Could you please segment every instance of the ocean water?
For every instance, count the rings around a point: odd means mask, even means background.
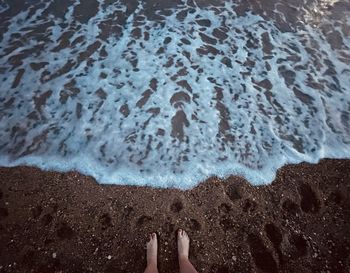
[[[323,158],[350,158],[350,2],[346,0],[245,1],[201,0],[196,1],[74,0],[2,0],[0,4],[0,166],[34,165],[44,169],[64,171],[75,170],[94,177],[101,183],[144,185],[163,187],[191,188],[210,176],[242,175],[253,184],[271,183],[276,174],[276,170],[287,163],[316,162]]]

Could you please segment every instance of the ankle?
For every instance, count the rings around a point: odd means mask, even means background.
[[[157,262],[153,260],[148,260],[147,263],[147,267],[150,267],[157,268]]]
[[[184,254],[180,254],[179,257],[179,261],[184,261],[189,260],[188,255]]]

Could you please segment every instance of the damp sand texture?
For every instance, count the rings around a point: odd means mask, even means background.
[[[94,179],[75,172],[64,173],[46,172],[31,167],[0,168],[0,272],[8,273],[27,272],[81,272],[128,273],[143,272],[146,265],[146,243],[150,232],[157,232],[159,236],[159,272],[178,273],[176,238],[176,229],[183,228],[188,232],[191,239],[190,258],[199,272],[207,273],[263,273],[282,272],[286,273],[319,272],[346,273],[350,270],[349,256],[350,250],[350,160],[322,160],[320,164],[314,165],[307,164],[289,165],[279,170],[275,182],[266,186],[253,186],[245,180],[233,176],[225,180],[214,178],[208,180],[191,190],[185,191],[174,189],[157,189],[150,187],[99,185]]]

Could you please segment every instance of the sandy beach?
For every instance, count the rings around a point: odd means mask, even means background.
[[[0,272],[143,272],[146,263],[145,248],[148,233],[155,231],[159,236],[159,272],[178,272],[175,234],[178,228],[187,229],[191,239],[190,259],[200,272],[346,272],[350,271],[350,160],[326,160],[314,165],[305,163],[286,166],[279,170],[277,177],[271,185],[254,187],[240,177],[230,177],[224,180],[213,178],[207,180],[192,190],[160,189],[145,187],[99,185],[91,178],[75,172],[63,173],[42,171],[31,167],[0,168]]]

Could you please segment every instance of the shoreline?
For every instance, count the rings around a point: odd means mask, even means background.
[[[145,264],[145,245],[148,233],[157,232],[159,236],[159,251],[158,260],[160,272],[178,272],[175,233],[178,228],[186,228],[191,239],[190,257],[199,272],[319,272],[323,271],[338,272],[349,272],[350,265],[350,159],[323,159],[317,164],[302,163],[294,165],[287,165],[278,170],[276,179],[269,185],[253,186],[241,177],[233,176],[223,179],[212,177],[189,190],[152,188],[147,186],[127,186],[99,184],[91,177],[74,172],[61,173],[52,171],[45,171],[32,167],[0,167],[0,272],[101,272],[143,272]]]

